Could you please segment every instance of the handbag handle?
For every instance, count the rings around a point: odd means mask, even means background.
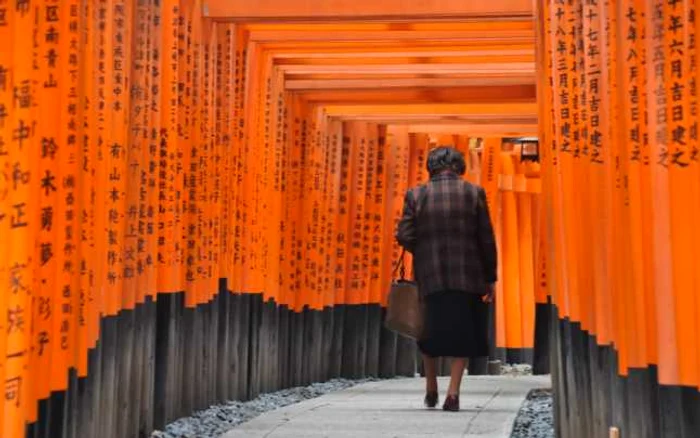
[[[406,253],[406,248],[402,248],[402,251],[396,266],[395,267],[392,274],[392,279],[396,277],[396,273],[399,272],[400,276],[400,280],[406,280],[406,272],[405,268],[404,257]],[[418,196],[419,196],[418,206],[421,207],[425,204],[427,196],[427,186],[423,185],[421,188]],[[417,216],[420,212],[420,207],[417,212]]]
[[[396,278],[396,273],[399,272],[400,276],[400,280],[405,280],[405,273],[406,275],[405,268],[404,257],[407,249],[403,248],[398,261],[394,269],[392,274],[392,278]]]

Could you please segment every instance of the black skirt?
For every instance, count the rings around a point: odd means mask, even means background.
[[[463,358],[488,356],[488,325],[489,305],[483,302],[481,295],[474,294],[458,291],[446,291],[428,295],[425,299],[425,310],[423,338],[418,342],[418,346],[422,353],[431,357],[454,357]]]

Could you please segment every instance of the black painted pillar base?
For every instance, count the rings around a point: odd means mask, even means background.
[[[536,303],[535,324],[534,356],[533,359],[533,373],[536,375],[545,375],[550,373],[550,340],[551,322],[552,318],[551,313],[553,311],[551,303],[551,298],[548,298],[548,303],[544,304]]]

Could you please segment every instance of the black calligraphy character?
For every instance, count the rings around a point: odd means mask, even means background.
[[[681,101],[683,97],[683,93],[685,86],[682,84],[678,82],[674,82],[672,89],[673,101],[676,102]],[[681,109],[681,113],[682,111],[682,107],[680,107]],[[674,111],[675,113],[675,108]]]
[[[109,245],[117,245],[118,243],[117,232],[114,230],[109,230],[108,233],[108,241]]]
[[[29,139],[31,133],[30,126],[26,125],[24,120],[19,120],[19,126],[13,130],[13,140],[18,142],[20,150],[21,150],[24,144],[24,141]]]
[[[4,27],[8,26],[7,13],[7,8],[1,6],[0,11],[0,27]],[[0,88],[3,90],[4,92],[4,88]]]
[[[21,13],[19,14],[23,17],[28,13],[29,13],[31,7],[30,0],[16,0],[16,12]]]
[[[48,51],[48,52],[45,57],[47,60],[47,64],[49,68],[56,68],[57,58],[58,60],[58,54],[56,50],[52,48]]]
[[[15,295],[21,292],[27,292],[28,288],[24,285],[22,277],[23,271],[28,265],[16,263],[10,270],[10,291]]]
[[[30,172],[28,171],[25,172],[20,169],[20,163],[15,163],[13,167],[12,177],[13,183],[13,190],[17,190],[20,184],[24,185],[30,182]]]
[[[2,65],[0,65],[0,91],[5,91],[7,90],[7,86],[9,73],[9,69]],[[5,9],[0,9],[0,27],[2,24],[2,18],[3,20],[2,14],[4,10]]]
[[[682,17],[680,16],[671,15],[670,17],[671,23],[667,29],[671,31],[675,34],[676,33],[683,28],[683,26]],[[671,0],[674,1],[676,0]]]
[[[50,43],[54,43],[54,44],[58,43],[59,35],[55,27],[51,26],[47,31],[45,35],[45,42]]]
[[[121,149],[122,149],[121,145],[115,143],[110,147],[112,157],[117,159],[120,158],[121,154]]]
[[[671,67],[673,76],[680,79],[681,78],[683,73],[682,74],[683,67],[682,62],[680,59],[676,59],[671,62]]]
[[[673,164],[681,168],[685,168],[689,166],[690,163],[685,159],[686,153],[687,152],[680,150],[676,150],[672,155],[672,164]]]
[[[14,309],[10,308],[8,309],[7,318],[7,324],[8,326],[7,333],[11,334],[19,332],[23,332],[25,327],[24,310],[20,306],[16,306]]]
[[[26,203],[21,203],[13,205],[15,212],[12,216],[11,221],[11,229],[23,228],[27,227],[28,223],[23,220],[26,215],[25,209],[26,207]]]
[[[121,176],[119,173],[117,168],[115,166],[109,176],[109,180],[113,182],[115,181],[119,181],[121,180]]]
[[[31,85],[29,80],[22,81],[20,86],[14,86],[14,106],[22,109],[26,109],[30,108],[32,103],[31,96]]]
[[[109,272],[107,276],[109,284],[111,285],[115,285],[117,281],[117,276],[115,272]]]
[[[68,336],[65,335],[70,331],[70,321],[66,320],[63,321],[61,321],[61,350],[67,350],[68,348]]]
[[[658,160],[657,164],[658,164],[664,167],[668,167],[668,161],[669,155],[668,148],[664,147],[662,147],[661,151],[658,155]]]
[[[76,248],[76,246],[70,243],[66,243],[64,247],[64,252],[67,258],[71,257]],[[72,233],[73,235],[72,227],[66,227],[66,239],[71,239],[72,241]]]
[[[49,196],[50,192],[55,192],[58,190],[54,184],[54,180],[57,178],[51,174],[50,170],[46,170],[45,178],[42,178],[41,184],[41,188],[44,190],[45,196]]]
[[[139,214],[139,210],[137,206],[133,205],[131,206],[130,206],[128,210],[128,214],[129,218],[133,220],[137,219]]]
[[[22,377],[13,377],[15,378],[6,379],[5,386],[5,398],[6,402],[14,402],[15,407],[19,408],[21,404],[22,382]]]
[[[118,257],[116,252],[114,251],[110,251],[107,253],[108,263],[111,267],[112,266],[116,264],[118,260]]]
[[[47,5],[46,8],[46,22],[53,23],[58,22],[59,20],[59,10],[58,6],[52,5]]]
[[[58,83],[54,76],[53,77],[53,73],[49,73],[48,79],[44,82],[43,87],[44,85],[44,89],[51,89],[56,88],[58,87]]]
[[[5,120],[9,115],[6,108],[5,104],[0,104],[0,127],[4,127]]]
[[[629,137],[631,141],[636,143],[640,142],[641,138],[640,131],[640,127],[638,123],[636,126],[630,129]]]
[[[675,122],[682,122],[684,118],[683,113],[683,106],[681,105],[676,105],[672,107],[672,120]]]
[[[627,40],[632,42],[636,42],[637,40],[638,35],[637,28],[632,24],[629,25],[628,31]],[[636,20],[631,20],[632,23],[636,22],[634,21]]]
[[[683,40],[678,40],[674,39],[671,43],[670,46],[671,52],[680,56],[684,55],[683,54],[683,48],[684,44]]]
[[[630,160],[633,161],[641,161],[641,149],[637,146],[635,146],[632,151],[631,154]]]
[[[667,113],[667,107],[657,108],[657,115],[656,120],[657,118],[657,124],[662,125],[666,124],[667,120],[668,120]],[[658,136],[657,137],[657,141],[659,141]]]
[[[42,154],[42,158],[46,158],[55,159],[56,154],[58,149],[58,147],[53,137],[48,138],[44,137],[41,143]]]
[[[673,129],[672,134],[673,142],[677,144],[685,145],[686,143],[685,139],[686,131],[687,131],[685,127],[683,126],[677,126],[677,127]]]
[[[120,194],[119,190],[115,187],[110,192],[110,197],[113,203],[114,202],[118,202],[120,198],[119,199]]]
[[[41,266],[44,266],[52,259],[53,255],[53,249],[52,244],[51,242],[47,242],[45,243],[41,243]]]
[[[38,354],[39,356],[43,356],[45,350],[45,346],[49,343],[49,339],[48,332],[44,331],[42,331],[38,333],[38,337],[37,341],[38,345]]]
[[[52,311],[51,310],[51,301],[50,297],[39,297],[38,309],[38,313],[41,318],[45,321],[49,320],[51,316]]]

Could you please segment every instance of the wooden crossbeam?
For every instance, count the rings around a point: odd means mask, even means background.
[[[534,32],[535,24],[531,19],[517,19],[502,20],[495,20],[483,19],[479,20],[425,21],[414,21],[401,23],[376,21],[370,22],[364,20],[349,22],[339,22],[331,21],[310,23],[306,22],[261,22],[243,23],[239,25],[241,29],[249,31],[286,31],[325,32],[352,31],[356,32],[379,31],[454,31],[465,31],[496,32],[507,30],[529,30]]]
[[[499,119],[485,117],[481,119],[477,117],[470,118],[466,118],[458,116],[444,116],[429,114],[397,114],[393,115],[379,114],[336,114],[332,116],[346,120],[362,121],[389,124],[435,125],[438,124],[444,125],[467,124],[477,126],[488,127],[492,125],[521,125],[536,126],[537,120],[532,118],[514,119],[509,119],[505,118]]]
[[[251,40],[257,42],[270,42],[283,40],[299,42],[318,41],[328,42],[359,41],[369,42],[406,41],[417,41],[422,40],[460,43],[498,44],[535,43],[535,30],[529,29],[523,30],[501,30],[497,31],[469,30],[404,31],[332,31],[324,32],[307,30],[283,31],[251,31],[249,35]]]
[[[486,136],[499,135],[507,137],[513,136],[515,137],[520,136],[535,135],[538,131],[538,124],[492,124],[484,125],[464,123],[454,124],[456,123],[444,123],[442,124],[406,124],[409,133],[442,134],[464,135],[477,136]]]
[[[273,56],[276,64],[321,64],[331,62],[336,63],[371,63],[375,62],[394,63],[402,63],[408,61],[418,62],[467,63],[493,59],[501,61],[510,60],[517,62],[534,61],[535,51],[533,46],[525,45],[521,48],[515,48],[487,49],[456,46],[453,50],[419,47],[401,50],[374,50],[369,51],[365,48],[357,48],[340,52],[322,51],[302,47],[273,50]],[[275,45],[269,44],[264,47],[269,48]]]
[[[389,57],[394,53],[398,54],[409,53],[443,53],[447,54],[454,53],[458,54],[486,52],[528,51],[532,54],[535,50],[534,42],[516,43],[510,42],[491,44],[481,44],[475,42],[435,41],[424,40],[415,41],[408,45],[401,41],[374,41],[370,48],[364,41],[302,41],[290,42],[281,40],[262,44],[263,48],[274,52],[275,56],[287,54],[290,56],[305,55],[309,57],[318,56],[324,56],[329,53],[339,56],[353,56],[378,53],[382,53]]]
[[[536,89],[534,85],[508,85],[502,86],[486,85],[484,86],[462,87],[408,87],[388,89],[383,87],[348,90],[333,88],[326,90],[310,90],[297,92],[307,101],[316,104],[327,104],[370,103],[383,103],[387,104],[444,102],[485,103],[518,102],[536,102]]]
[[[361,64],[349,66],[345,65],[284,65],[279,67],[286,73],[291,74],[331,74],[339,76],[350,74],[378,75],[385,74],[455,74],[484,75],[501,75],[510,73],[519,74],[535,74],[535,67],[534,62],[503,62],[501,63],[473,63],[463,64],[441,63],[395,64]]]
[[[495,78],[491,77],[463,78],[459,79],[453,78],[446,79],[436,78],[378,79],[331,79],[321,81],[314,79],[286,80],[285,87],[289,90],[343,90],[369,88],[405,88],[409,87],[426,88],[460,87],[496,86],[519,85],[534,85],[536,81],[534,75],[525,76]]]
[[[443,103],[445,104],[415,104],[393,105],[330,105],[325,108],[326,113],[330,115],[374,115],[378,116],[405,115],[417,115],[456,116],[477,115],[481,117],[487,117],[491,115],[499,117],[504,115],[513,116],[536,116],[538,107],[535,103],[516,103],[482,104],[464,103],[466,104]]]
[[[534,14],[532,0],[491,0],[486,2],[458,0],[381,0],[327,0],[323,1],[303,0],[266,0],[244,1],[220,0],[203,0],[202,12],[204,16],[222,20],[252,21],[257,20],[307,20],[318,19],[340,21],[364,19],[383,20],[391,19],[402,20],[410,20],[432,18],[450,18],[519,17],[532,18]]]

